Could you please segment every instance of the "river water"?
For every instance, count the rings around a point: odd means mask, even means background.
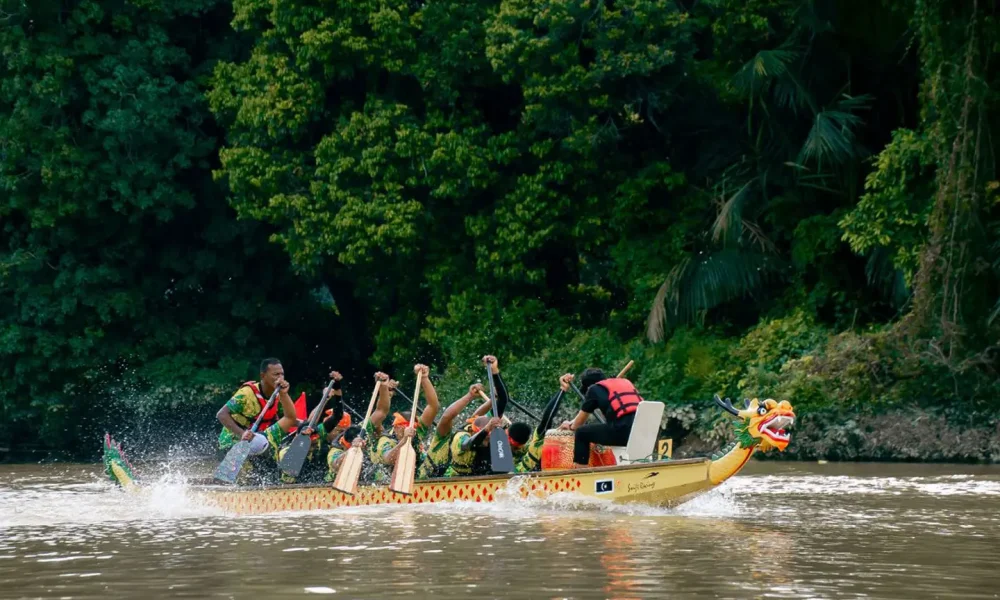
[[[726,599],[791,598],[971,599],[1000,598],[1000,467],[863,464],[752,463],[737,478],[677,509],[596,507],[591,503],[524,501],[487,505],[467,503],[357,509],[233,518],[191,504],[180,475],[164,475],[151,499],[139,502],[115,489],[93,465],[0,466],[0,598],[307,598],[325,595],[335,598],[657,598]]]

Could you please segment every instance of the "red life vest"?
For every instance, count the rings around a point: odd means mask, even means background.
[[[623,417],[636,412],[639,403],[643,400],[632,383],[628,380],[623,378],[610,378],[595,383],[608,391],[611,410],[615,419],[619,419]]]
[[[264,414],[258,427],[258,431],[262,432],[277,421],[278,404],[277,400]],[[255,381],[249,381],[244,383],[241,387],[247,386],[251,388],[257,399],[260,405],[260,409],[263,411],[267,404],[268,400],[261,392]]]

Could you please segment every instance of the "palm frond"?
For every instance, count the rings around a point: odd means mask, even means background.
[[[664,282],[660,287],[654,299],[647,322],[647,338],[654,343],[662,342],[668,319],[668,305],[675,305],[678,298],[677,292],[680,288],[680,283],[689,267],[691,260],[688,256],[672,268]]]
[[[851,127],[861,123],[861,119],[852,114],[835,111],[823,111],[815,115],[813,125],[801,149],[799,156],[799,162],[816,161],[821,167],[824,163],[843,164],[855,157],[854,147],[855,137]]]
[[[779,79],[789,73],[790,65],[798,58],[798,53],[792,50],[781,48],[759,51],[753,58],[742,66],[733,77],[732,83],[735,89],[748,96],[758,96],[766,90],[774,80]]]
[[[750,295],[759,290],[766,280],[778,271],[781,263],[772,256],[738,247],[733,247],[686,258],[675,266],[659,289],[647,320],[647,337],[653,343],[663,341],[667,324],[673,322],[691,321],[708,310],[726,302]]]
[[[825,163],[837,165],[846,163],[859,155],[854,129],[863,124],[863,120],[853,112],[868,107],[869,96],[852,97],[845,96],[830,107],[817,113],[814,118],[812,127],[800,151],[798,162],[803,163],[815,160],[821,167]]]
[[[781,108],[790,110],[797,115],[800,109],[805,109],[811,105],[809,95],[793,77],[789,77],[775,82],[772,94],[776,105]]]
[[[718,202],[719,208],[716,218],[711,228],[712,241],[723,243],[738,240],[742,234],[743,210],[752,195],[752,184],[754,180],[750,180],[745,183],[735,192],[726,199]]]

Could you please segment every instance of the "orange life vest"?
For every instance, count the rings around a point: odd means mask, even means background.
[[[615,419],[620,419],[637,411],[638,404],[643,400],[632,383],[628,380],[623,378],[610,378],[595,383],[608,391],[611,410]]]
[[[262,432],[277,421],[278,404],[277,400],[264,414],[258,427],[258,431]],[[255,381],[249,381],[244,383],[241,387],[247,386],[251,388],[257,399],[260,404],[260,408],[263,412],[267,404],[268,400],[261,392]]]

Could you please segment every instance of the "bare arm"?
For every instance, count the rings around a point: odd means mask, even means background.
[[[445,437],[451,434],[454,420],[463,412],[476,394],[483,389],[480,384],[473,384],[470,388],[470,392],[453,403],[445,410],[437,426],[437,432],[439,436]]]
[[[389,412],[391,404],[391,391],[389,387],[389,381],[388,377],[381,373],[377,373],[376,377],[382,379],[383,383],[380,387],[377,401],[370,418],[370,422],[375,426],[377,431],[384,421]],[[379,376],[385,376],[384,380]]]
[[[592,414],[580,410],[576,416],[570,423],[569,429],[574,431],[578,428],[584,424],[591,415]]]
[[[414,428],[407,428],[402,439],[397,442],[396,446],[384,455],[381,461],[386,464],[395,464],[399,454],[400,450],[404,445],[409,444],[414,432]]]
[[[426,367],[422,367],[425,369],[423,377],[421,381],[421,388],[427,403],[427,407],[421,415],[419,420],[421,424],[428,428],[432,427],[434,419],[440,410],[440,403],[435,389],[429,378],[429,371]]]
[[[279,427],[285,432],[296,426],[298,422],[294,403],[289,394],[290,384],[282,378],[277,384],[280,391],[278,396],[282,409],[283,415],[278,421]]]
[[[216,416],[220,423],[230,431],[237,440],[242,438],[245,430],[237,424],[233,418],[227,405],[223,405],[218,411]]]
[[[492,406],[492,402],[488,400],[482,403],[473,413],[472,418],[476,418],[484,415],[491,410]]]

